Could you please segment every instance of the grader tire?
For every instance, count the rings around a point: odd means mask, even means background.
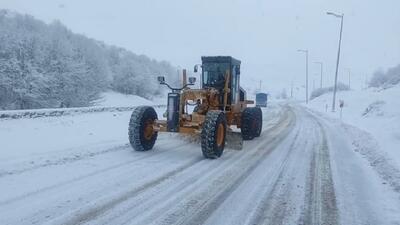
[[[255,137],[255,133],[253,129],[253,126],[255,118],[255,110],[254,112],[253,108],[245,108],[243,112],[242,111],[241,122],[241,131],[243,139],[244,140],[251,140]]]
[[[205,158],[214,159],[218,158],[222,155],[225,145],[226,134],[227,128],[227,123],[226,118],[224,113],[220,111],[209,111],[206,116],[204,124],[202,129],[201,136],[201,146],[203,155]]]
[[[129,136],[129,141],[134,150],[139,151],[147,151],[153,148],[154,145],[157,138],[158,132],[154,131],[152,125],[156,119],[158,119],[157,113],[155,111],[153,107],[146,106],[137,107],[132,113],[129,124],[128,134]]]
[[[254,137],[259,137],[261,135],[263,119],[262,116],[262,111],[260,107],[256,107],[251,109],[255,110],[254,111],[256,123],[256,127],[254,135]]]
[[[262,127],[262,112],[260,108],[258,107],[255,107],[251,108],[247,108],[243,111],[242,116],[242,125],[241,130],[242,136],[244,140],[251,140],[261,135]]]

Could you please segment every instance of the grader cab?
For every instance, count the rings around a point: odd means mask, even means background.
[[[235,126],[241,130],[240,135],[234,135],[227,140],[241,144],[242,140],[250,140],[256,137],[260,136],[262,128],[262,113],[260,108],[246,106],[255,103],[246,99],[246,93],[240,86],[240,61],[228,56],[210,56],[208,57],[202,57],[202,64],[195,66],[194,72],[198,72],[201,66],[201,83],[199,89],[192,89],[188,87],[194,85],[196,80],[193,76],[189,78],[189,83],[187,83],[186,73],[183,74],[183,82],[182,87],[178,88],[171,87],[162,76],[158,77],[159,84],[168,86],[172,91],[168,94],[167,109],[165,114],[166,120],[159,120],[156,112],[154,108],[149,106],[138,107],[133,111],[129,125],[129,140],[133,148],[138,151],[146,151],[153,148],[159,132],[170,132],[200,135],[201,141],[201,149],[204,157],[214,159],[222,155],[227,139],[227,135],[234,134],[232,128]]]

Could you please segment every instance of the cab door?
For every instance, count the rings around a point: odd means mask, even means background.
[[[237,65],[233,65],[232,68],[232,73],[231,71],[232,76],[231,81],[231,96],[232,100],[231,104],[237,104],[239,101],[239,79],[240,73],[237,71],[239,71],[239,67]]]

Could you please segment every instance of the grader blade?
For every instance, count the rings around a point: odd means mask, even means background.
[[[229,148],[235,150],[242,150],[243,146],[243,140],[242,135],[240,132],[236,132],[228,131],[226,134],[226,144],[227,148]]]

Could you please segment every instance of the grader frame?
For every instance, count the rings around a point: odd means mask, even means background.
[[[138,112],[132,114],[129,132],[131,145],[137,150],[150,150],[143,148],[143,144],[146,140],[151,141],[157,136],[158,132],[168,132],[201,135],[203,155],[207,158],[217,158],[221,156],[225,145],[227,132],[232,133],[231,125],[241,129],[241,135],[237,135],[234,139],[251,139],[260,135],[262,123],[262,117],[260,108],[248,108],[247,104],[254,104],[254,101],[246,100],[246,93],[240,86],[240,61],[228,56],[214,56],[210,57],[202,57],[202,65],[201,83],[199,89],[192,89],[188,87],[194,84],[196,79],[190,76],[188,84],[187,81],[186,70],[183,70],[183,79],[182,88],[173,88],[165,82],[165,78],[160,76],[158,79],[159,83],[167,86],[173,91],[168,94],[168,101],[166,115],[167,120],[159,120],[156,115],[148,119],[143,122],[143,116],[138,116]],[[190,113],[189,106],[197,106]],[[156,114],[154,110],[147,109],[152,115]],[[198,72],[198,65],[196,65],[194,71]]]

